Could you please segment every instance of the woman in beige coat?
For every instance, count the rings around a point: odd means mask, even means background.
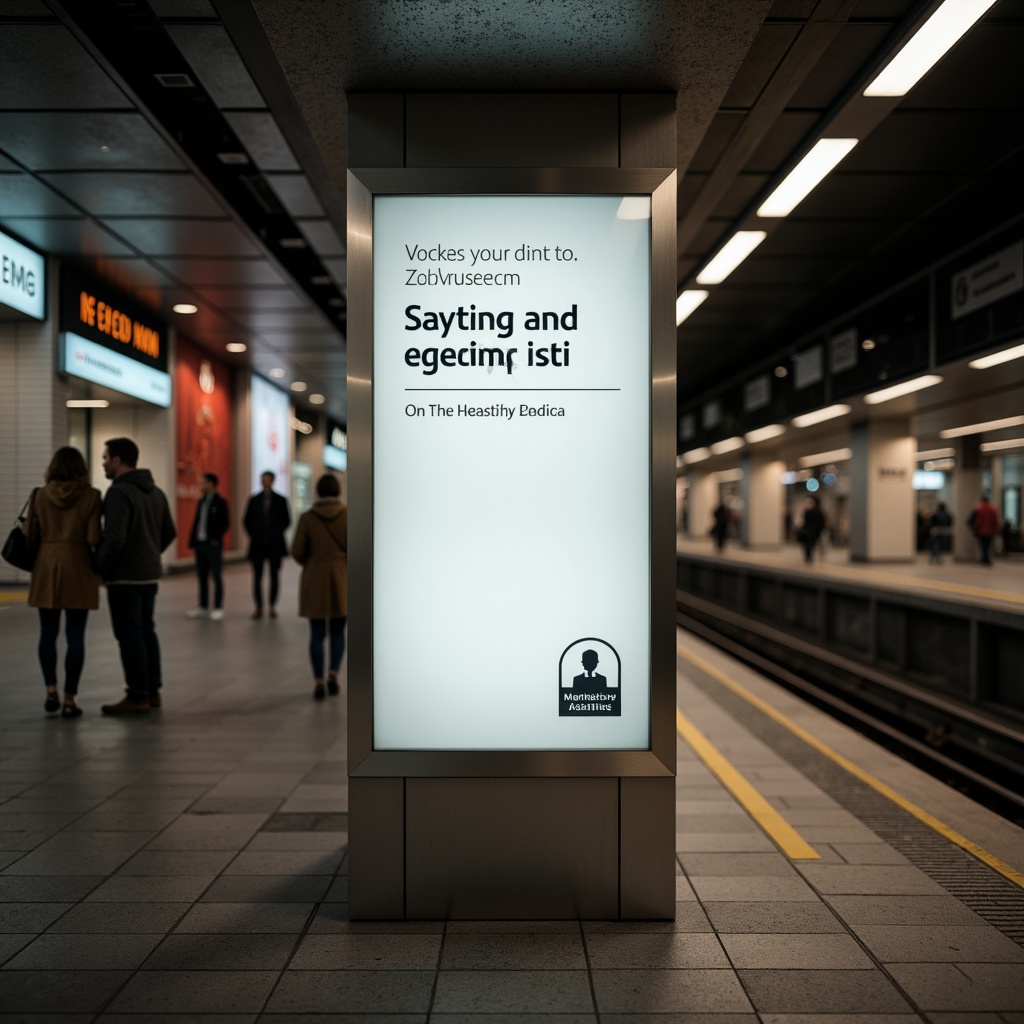
[[[23,528],[32,543],[38,543],[38,551],[32,572],[27,604],[39,610],[40,627],[38,655],[47,691],[45,710],[52,713],[60,709],[63,718],[75,718],[82,713],[75,700],[84,663],[85,649],[84,636],[88,612],[99,607],[99,581],[92,567],[92,551],[101,539],[101,494],[90,485],[88,469],[81,453],[73,447],[61,447],[53,456],[45,474],[45,486],[36,491]],[[66,644],[64,701],[62,710],[58,696],[57,665],[57,645],[62,610],[65,615]]]
[[[329,666],[326,678],[326,692],[336,696],[339,691],[338,674],[344,651],[344,630],[347,614],[347,507],[340,501],[340,484],[334,476],[325,473],[316,483],[317,499],[312,508],[300,515],[291,547],[291,555],[302,567],[299,595],[299,615],[310,620],[309,654],[315,681],[314,698],[321,701],[325,697],[324,642],[329,630],[330,644]]]

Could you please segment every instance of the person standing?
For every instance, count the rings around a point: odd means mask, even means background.
[[[166,497],[156,485],[149,469],[136,469],[139,452],[137,445],[127,437],[109,439],[104,445],[102,462],[106,478],[112,481],[103,503],[104,522],[102,539],[96,553],[97,569],[106,586],[113,631],[119,646],[126,686],[126,695],[119,703],[101,706],[102,713],[110,715],[127,715],[145,713],[161,706],[162,675],[159,644],[154,621],[155,602],[162,568],[160,555],[177,536]]]
[[[344,631],[347,613],[347,507],[340,501],[340,485],[336,477],[325,473],[316,483],[317,499],[312,508],[302,514],[298,521],[291,548],[292,557],[302,566],[299,594],[299,615],[310,620],[309,654],[315,682],[313,698],[321,701],[325,697],[324,642],[329,632],[330,654],[326,679],[326,692],[336,696],[339,691],[338,674],[344,651]]]
[[[930,553],[930,563],[940,565],[942,553],[949,549],[953,521],[945,503],[940,502],[931,516],[928,532],[928,545]]]
[[[820,500],[815,496],[809,496],[803,512],[802,520],[797,533],[797,538],[803,547],[805,563],[810,564],[813,559],[813,554],[826,527],[826,520],[820,506]]]
[[[220,480],[215,473],[204,473],[201,482],[202,495],[198,503],[187,546],[195,551],[195,561],[199,587],[199,605],[185,614],[189,618],[210,618],[216,621],[223,619],[223,539],[230,525],[228,502],[216,491]],[[212,575],[214,586],[214,609],[209,609],[209,579]]]
[[[269,614],[272,619],[277,617],[276,606],[279,589],[279,573],[282,560],[287,551],[284,535],[291,523],[290,510],[286,498],[272,489],[276,474],[268,470],[261,474],[262,490],[251,496],[248,502],[243,522],[244,528],[249,537],[248,559],[252,563],[254,608],[252,619],[262,618],[263,610],[262,577],[265,562],[269,568],[269,592],[268,596]]]
[[[981,564],[992,566],[991,550],[993,539],[1000,530],[1000,522],[998,514],[995,508],[990,502],[989,494],[983,494],[980,500],[971,513],[968,522],[978,540],[981,551]]]
[[[39,545],[32,571],[27,604],[38,609],[40,624],[38,656],[47,693],[44,709],[51,713],[60,710],[63,718],[75,718],[83,713],[75,701],[85,659],[85,631],[89,611],[99,607],[99,582],[92,566],[92,552],[101,540],[101,494],[90,483],[88,469],[82,454],[74,447],[61,447],[54,454],[45,473],[45,486],[35,492],[30,512],[22,530]],[[58,697],[57,648],[62,612],[65,618],[66,656],[63,706]]]
[[[712,513],[713,523],[711,530],[711,534],[714,539],[718,553],[723,553],[732,520],[732,514],[726,502],[722,500]]]

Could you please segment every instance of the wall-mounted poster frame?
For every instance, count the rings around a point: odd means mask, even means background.
[[[675,332],[674,169],[365,169],[349,171],[350,238],[348,416],[350,493],[349,526],[349,775],[364,777],[633,777],[670,776],[675,773],[675,548],[674,539],[675,467]],[[386,196],[501,197],[505,196],[636,197],[650,202],[650,282],[645,300],[650,329],[649,363],[645,377],[649,391],[649,472],[646,476],[649,602],[649,729],[642,749],[375,749],[374,744],[374,418],[375,346],[374,297],[374,198]]]

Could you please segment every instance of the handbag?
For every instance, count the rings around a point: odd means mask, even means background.
[[[34,543],[22,530],[22,524],[26,518],[26,511],[32,506],[34,514],[34,502],[38,489],[37,487],[26,502],[18,516],[15,524],[9,533],[0,552],[4,560],[16,568],[31,573],[38,551],[38,543]]]

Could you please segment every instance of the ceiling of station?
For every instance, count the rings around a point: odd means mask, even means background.
[[[327,395],[331,410],[344,419],[346,94],[354,89],[669,90],[678,93],[679,225],[678,285],[682,290],[815,138],[856,110],[858,91],[939,0],[477,0],[302,0],[93,0],[88,6],[49,0],[10,0],[0,8],[0,66],[7,72],[0,96],[0,225],[33,246],[82,262],[143,299],[213,352],[235,339],[251,346],[237,361],[265,373],[273,365]],[[678,329],[679,400],[692,402],[736,373],[780,358],[807,333],[993,228],[1020,216],[1024,134],[1024,0],[1001,0],[910,93],[875,116],[855,150]],[[202,310],[186,325],[168,309],[184,299]],[[155,82],[159,74],[179,76],[169,88]]]

